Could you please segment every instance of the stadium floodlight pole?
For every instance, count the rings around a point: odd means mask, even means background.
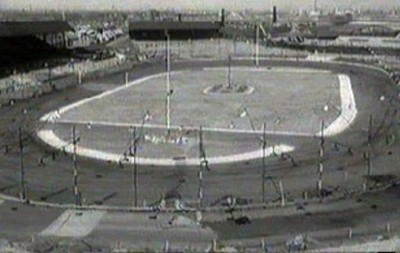
[[[81,206],[81,199],[79,190],[78,185],[78,170],[77,151],[77,143],[79,140],[79,139],[76,134],[76,127],[77,126],[73,125],[72,130],[72,134],[73,154],[73,193],[75,202],[75,206]]]
[[[166,70],[167,68],[166,80],[166,124],[168,132],[169,134],[170,128],[170,101],[172,93],[172,91],[170,85],[170,73],[171,69],[170,54],[170,36],[168,31],[165,31],[166,39]]]
[[[20,199],[22,202],[26,202],[27,198],[26,197],[25,175],[25,174],[23,158],[23,148],[24,148],[22,136],[22,129],[20,126],[18,130],[19,142],[20,160]]]
[[[317,189],[319,194],[321,194],[321,192],[323,185],[322,181],[323,181],[324,162],[324,146],[325,142],[324,133],[325,124],[323,119],[321,123],[320,142],[319,159],[320,159],[319,163],[318,172],[319,175],[318,176]]]
[[[265,192],[265,188],[266,170],[266,144],[267,146],[266,137],[266,123],[264,123],[263,126],[263,130],[262,147],[262,201],[264,204],[266,199]]]

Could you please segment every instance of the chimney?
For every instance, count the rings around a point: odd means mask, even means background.
[[[273,15],[272,20],[273,24],[277,23],[277,7],[275,6],[273,6]]]
[[[225,24],[225,10],[223,9],[221,9],[221,26],[224,26]]]

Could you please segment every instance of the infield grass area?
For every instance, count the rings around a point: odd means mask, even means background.
[[[268,131],[276,131],[313,134],[319,131],[322,118],[328,126],[340,113],[340,104],[339,81],[337,75],[326,71],[320,71],[309,69],[271,68],[246,68],[232,67],[231,82],[240,85],[247,85],[255,89],[251,94],[205,94],[204,91],[210,86],[227,83],[227,68],[211,68],[173,72],[171,74],[171,88],[174,92],[171,96],[171,125],[175,126],[221,128],[228,128],[242,130],[261,130],[264,122]],[[166,74],[158,74],[135,84],[73,107],[63,113],[58,122],[88,122],[95,123],[140,124],[145,114],[150,114],[145,124],[156,125],[163,125],[166,121],[165,105],[166,101]],[[329,110],[324,110],[324,105],[328,105]]]
[[[171,72],[170,76],[171,100],[171,126],[168,132],[166,126],[166,73],[151,75],[93,97],[85,99],[64,107],[43,117],[42,120],[51,120],[50,130],[40,132],[38,136],[50,145],[61,148],[71,142],[71,129],[74,124],[79,132],[80,140],[78,154],[97,159],[112,161],[121,161],[126,155],[133,132],[131,126],[135,125],[140,138],[138,149],[140,159],[136,162],[144,164],[174,165],[179,164],[199,164],[199,129],[201,125],[204,130],[204,143],[209,161],[215,163],[225,163],[260,158],[262,154],[262,139],[263,123],[269,135],[281,134],[286,135],[315,136],[319,134],[322,120],[329,134],[343,131],[347,126],[346,120],[351,121],[354,115],[342,115],[346,111],[355,112],[350,81],[343,82],[344,76],[329,71],[303,68],[273,67],[232,67],[230,74],[227,67],[193,69]],[[266,155],[270,155],[276,152],[290,152],[294,149],[286,143],[273,143],[269,142]],[[229,85],[246,88],[246,92],[209,92],[214,86]],[[354,110],[346,110],[351,105]]]

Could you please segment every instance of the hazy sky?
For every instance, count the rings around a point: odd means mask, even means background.
[[[144,9],[156,8],[154,9],[169,9],[173,8],[180,9],[219,9],[223,7],[231,10],[246,9],[266,9],[275,4],[279,8],[301,8],[306,9],[312,7],[314,0],[0,0],[0,9],[6,9],[10,8],[17,9],[45,9],[49,8],[54,9],[106,9],[114,8],[127,10]],[[332,7],[336,6],[344,8],[355,7],[387,8],[400,7],[400,0],[317,0],[320,7]]]

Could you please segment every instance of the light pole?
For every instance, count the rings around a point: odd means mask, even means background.
[[[20,160],[20,199],[22,202],[26,202],[27,200],[26,193],[25,178],[25,174],[23,158],[23,144],[22,133],[22,129],[20,126],[18,130],[19,142]]]
[[[368,132],[367,143],[367,149],[365,157],[366,161],[366,168],[367,176],[370,176],[372,172],[371,159],[372,140],[372,131],[373,119],[372,115],[370,115],[369,120]]]
[[[256,24],[255,27],[256,32],[255,45],[255,64],[257,68],[259,65],[259,37],[260,37],[259,24]]]
[[[137,207],[138,197],[137,184],[137,158],[137,145],[138,139],[136,135],[136,126],[133,126],[132,133],[133,148],[133,152],[131,152],[131,154],[133,158],[133,177],[134,175],[133,181],[134,199],[134,206]]]
[[[172,91],[170,85],[170,73],[171,69],[170,56],[170,36],[168,31],[165,31],[166,37],[166,67],[167,71],[166,78],[166,126],[169,134],[170,128],[170,107]]]
[[[205,152],[203,140],[203,131],[202,126],[200,126],[199,133],[199,159],[200,157],[198,176],[198,193],[199,205],[201,209],[203,206],[203,199],[204,195],[203,194],[203,170],[205,167],[208,171],[209,167],[208,166],[208,161]]]
[[[317,186],[318,194],[321,195],[321,191],[323,187],[323,180],[324,162],[324,148],[325,143],[324,132],[325,124],[323,119],[321,123],[320,141],[319,158],[318,175],[318,179]]]
[[[72,128],[72,134],[73,154],[73,195],[74,193],[75,206],[82,206],[80,192],[78,186],[78,170],[77,151],[77,144],[79,140],[79,139],[76,134],[76,127],[75,124]]]
[[[48,75],[49,83],[50,87],[53,87],[52,76],[52,71],[50,65],[48,67]]]
[[[262,200],[264,204],[266,199],[265,192],[265,188],[266,170],[266,144],[267,146],[266,137],[266,123],[264,123],[263,126],[263,131],[262,148]]]
[[[46,62],[45,61],[44,67],[47,68],[48,72],[48,80],[49,86],[52,88],[53,87],[52,82],[52,76],[51,69],[50,65]]]

